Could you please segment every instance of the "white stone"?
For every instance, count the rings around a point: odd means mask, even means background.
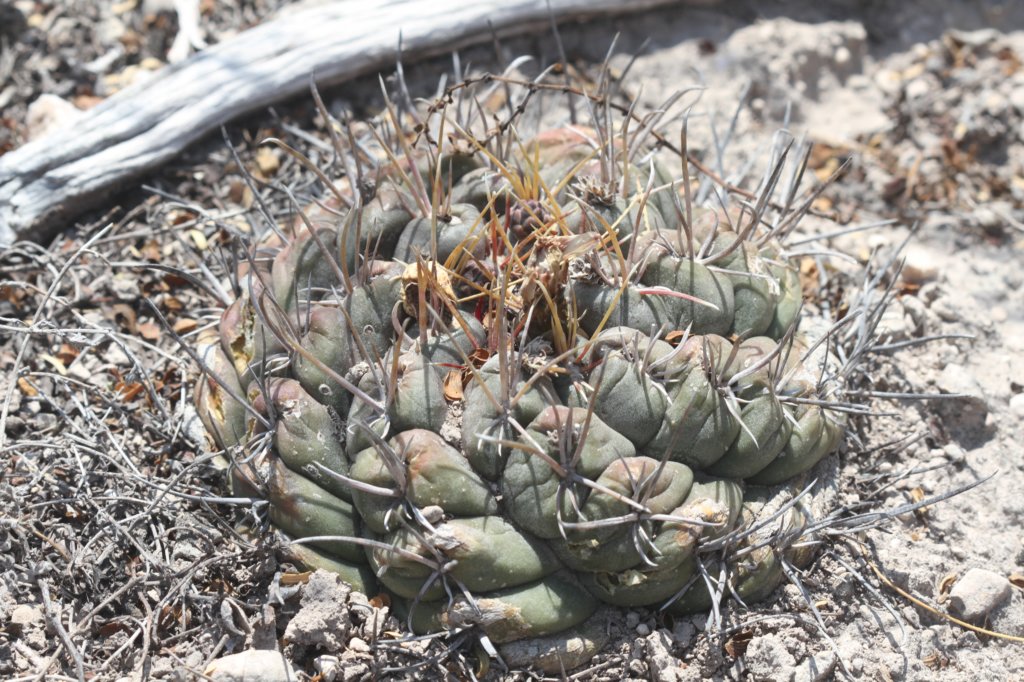
[[[326,651],[337,651],[343,649],[351,639],[352,624],[350,620],[348,599],[352,592],[350,587],[335,574],[318,568],[309,578],[303,589],[301,607],[289,623],[285,631],[285,639],[299,646],[320,649]]]
[[[960,311],[956,306],[950,296],[941,296],[933,301],[930,307],[933,312],[943,321],[948,322],[958,322],[961,317]]]
[[[682,679],[680,674],[681,670],[678,659],[672,653],[673,642],[667,630],[659,630],[646,637],[647,659],[652,678],[658,682],[678,682]]]
[[[249,650],[223,657],[212,662],[203,673],[217,682],[297,682],[298,679],[288,661],[279,652],[264,650]]]
[[[43,612],[38,606],[23,604],[17,606],[12,610],[10,618],[10,623],[20,628],[24,628],[38,623],[42,623],[44,619]]]
[[[906,97],[910,100],[918,99],[926,96],[934,92],[930,84],[926,79],[920,78],[915,78],[905,86]]]
[[[994,29],[990,28],[984,28],[971,31],[967,31],[954,29],[947,33],[954,39],[959,42],[972,47],[979,47],[995,41],[999,39],[1000,33]]]
[[[1011,413],[1020,418],[1024,418],[1024,393],[1018,393],[1011,398],[1009,402]]]
[[[883,312],[876,330],[878,338],[884,341],[900,341],[908,339],[911,335],[912,330],[908,324],[908,319],[898,305],[889,305]]]
[[[917,245],[912,245],[906,250],[905,261],[901,276],[904,281],[914,284],[920,284],[937,279],[939,272],[938,264],[939,260],[931,251]]]
[[[1017,84],[1010,90],[1009,97],[1010,104],[1020,112],[1024,113],[1024,85]]]
[[[126,32],[126,26],[118,17],[110,16],[100,21],[96,28],[96,39],[103,45],[111,45],[117,43]]]
[[[786,648],[782,639],[774,634],[765,634],[751,640],[744,655],[744,661],[751,680],[779,682],[792,680],[795,674],[796,660]]]
[[[370,647],[368,643],[361,639],[356,637],[349,640],[348,649],[351,651],[366,653],[370,653]]]
[[[979,621],[1011,596],[1011,584],[1005,577],[986,569],[972,568],[954,584],[949,594],[948,609],[953,615],[968,621]]]
[[[797,666],[794,678],[794,682],[821,682],[827,679],[831,679],[837,664],[837,659],[835,654],[830,649],[809,657],[805,659]]]
[[[983,390],[979,382],[965,366],[951,363],[946,366],[937,380],[937,385],[942,392],[953,394],[962,394],[965,400],[976,404],[980,407],[986,407],[986,402]]]
[[[43,93],[29,105],[26,117],[26,123],[27,135],[30,140],[35,140],[43,137],[56,130],[71,127],[82,115],[82,111],[69,102],[56,95]]]

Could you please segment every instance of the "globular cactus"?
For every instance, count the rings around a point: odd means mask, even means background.
[[[476,627],[495,644],[586,631],[598,607],[664,607],[677,614],[706,609],[724,594],[753,600],[767,595],[781,579],[783,562],[804,563],[812,509],[791,491],[844,437],[844,418],[827,400],[828,353],[801,330],[802,281],[776,237],[783,232],[766,199],[739,208],[693,204],[688,183],[606,130],[568,127],[541,132],[530,141],[495,144],[460,130],[439,143],[424,133],[379,156],[376,180],[348,178],[357,190],[315,207],[293,225],[257,245],[239,271],[240,297],[224,312],[216,335],[205,338],[200,353],[206,373],[195,390],[200,414],[215,443],[234,454],[231,480],[236,493],[268,500],[270,523],[292,541],[291,555],[307,566],[332,569],[366,593],[385,588],[416,631]],[[584,646],[574,655],[535,659],[541,666],[570,668],[595,650]]]

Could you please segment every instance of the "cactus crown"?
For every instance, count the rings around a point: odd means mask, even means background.
[[[411,132],[393,106],[366,141],[338,135],[347,171],[327,196],[251,247],[238,271],[239,295],[200,350],[206,372],[195,393],[199,412],[217,445],[233,452],[232,483],[238,493],[267,499],[272,525],[291,539],[290,556],[310,566],[334,569],[362,590],[389,589],[415,631],[477,626],[495,644],[582,631],[602,604],[694,611],[729,591],[747,600],[767,594],[778,583],[782,563],[806,561],[807,548],[791,546],[811,519],[809,505],[774,485],[797,481],[840,443],[844,416],[827,402],[833,387],[827,354],[798,331],[802,308],[801,281],[781,242],[808,206],[795,201],[801,164],[779,192],[789,149],[780,152],[756,194],[735,192],[686,153],[685,126],[677,176],[650,149],[673,146],[656,132],[659,116],[641,118],[605,96],[568,89],[592,111],[593,126],[567,125],[520,138],[519,127],[535,92],[554,87],[543,77],[528,83],[493,76],[459,83],[422,111],[405,113],[415,122]],[[473,96],[497,87],[515,87],[523,101],[506,120],[471,114]],[[556,657],[533,662],[556,669],[583,662],[553,644]],[[714,583],[715,564],[729,569],[728,585]]]

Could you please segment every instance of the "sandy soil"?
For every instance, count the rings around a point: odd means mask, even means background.
[[[893,254],[907,238],[905,271],[881,330],[891,341],[866,365],[873,392],[926,394],[927,399],[870,399],[879,416],[860,425],[840,456],[841,506],[852,511],[890,510],[980,482],[967,492],[861,529],[837,529],[801,582],[781,589],[768,602],[730,610],[727,631],[711,637],[704,618],[669,621],[645,610],[623,614],[613,625],[611,643],[579,679],[729,680],[1007,680],[1024,678],[1024,455],[1024,10],[1013,3],[920,2],[746,3],[670,10],[562,31],[566,48],[582,72],[590,72],[620,31],[613,67],[623,69],[645,38],[651,42],[631,67],[623,88],[654,109],[676,88],[705,86],[691,117],[691,147],[739,184],[755,184],[779,127],[818,143],[809,166],[820,180],[848,163],[814,208],[847,226],[892,219],[892,224],[831,239],[826,246],[852,255],[857,263],[820,255],[809,259],[823,278],[821,297],[841,303],[863,262]],[[223,141],[214,138],[196,149],[83,225],[45,250],[23,245],[0,254],[0,402],[0,546],[0,675],[6,679],[190,679],[216,657],[250,648],[283,648],[299,669],[326,679],[469,678],[478,672],[478,651],[451,657],[443,642],[388,646],[386,634],[399,627],[381,606],[320,579],[300,588],[268,547],[235,532],[247,509],[159,492],[170,482],[193,495],[224,494],[221,475],[189,421],[188,394],[196,369],[143,298],[150,299],[176,333],[190,335],[210,320],[218,295],[184,276],[136,266],[167,262],[205,282],[202,265],[220,273],[229,231],[246,225],[258,206]],[[270,133],[287,137],[321,160],[323,132],[308,102],[294,102],[228,129],[241,162],[261,178],[309,192],[315,183],[291,158],[258,152],[255,142]],[[372,113],[379,104],[370,81],[327,94],[329,106]],[[540,37],[504,44],[507,55],[533,53],[541,64],[555,57],[553,40]],[[446,64],[432,63],[407,68],[414,91],[427,94]],[[274,216],[289,211],[281,193],[262,185],[255,192]],[[19,144],[26,108],[12,108],[10,147]],[[830,232],[836,225],[811,216],[807,230]],[[481,50],[463,56],[485,67],[492,56]],[[315,604],[334,603],[333,617]],[[735,130],[722,150],[735,111]]]

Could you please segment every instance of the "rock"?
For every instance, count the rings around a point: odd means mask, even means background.
[[[288,661],[278,652],[262,650],[248,650],[239,653],[226,656],[212,662],[204,671],[204,675],[218,682],[297,682],[298,678]]]
[[[27,604],[16,605],[12,610],[9,623],[7,627],[8,631],[15,634],[31,647],[37,650],[42,650],[47,644],[48,637],[44,612],[40,606]]]
[[[696,636],[697,630],[693,623],[686,619],[677,619],[672,631],[672,638],[676,645],[682,649],[688,648]]]
[[[940,400],[936,406],[938,411],[949,420],[947,425],[953,428],[972,430],[983,428],[988,414],[988,406],[984,392],[980,384],[967,368],[962,365],[950,363],[943,370],[935,382],[940,392],[948,394],[959,394],[960,397]]]
[[[930,307],[933,312],[944,322],[957,322],[961,321],[961,312],[951,297],[947,296],[942,296],[934,301]]]
[[[939,271],[938,266],[939,260],[933,252],[919,245],[912,245],[905,251],[905,263],[900,277],[906,282],[913,284],[922,284],[928,281],[934,280],[938,277]]]
[[[43,623],[44,617],[42,610],[38,606],[22,604],[15,607],[12,611],[10,617],[10,625],[16,628],[20,631],[24,631],[35,625]]]
[[[1011,88],[1009,95],[1009,101],[1012,106],[1017,109],[1019,113],[1024,113],[1024,87],[1019,86]]]
[[[921,98],[935,93],[936,91],[929,79],[920,77],[912,80],[905,85],[905,92],[908,99],[913,100]]]
[[[284,636],[285,641],[301,647],[320,648],[329,651],[337,651],[344,648],[350,638],[351,624],[349,617],[350,607],[348,601],[352,589],[337,575],[319,568],[309,578],[303,590],[300,609],[288,624]]]
[[[943,446],[943,452],[945,456],[950,462],[961,463],[965,461],[967,454],[963,447],[953,441]]]
[[[877,328],[877,336],[883,342],[901,341],[920,336],[925,330],[929,314],[928,309],[922,301],[913,296],[903,296],[889,304],[883,312]]]
[[[785,646],[783,641],[779,636],[772,634],[767,634],[755,638],[751,640],[744,655],[744,661],[751,679],[759,681],[786,682],[793,680],[796,661]]]
[[[978,226],[989,232],[993,232],[1002,230],[1006,222],[1006,220],[993,210],[987,207],[980,207],[973,212],[972,216]]]
[[[53,94],[44,93],[37,98],[29,105],[26,117],[27,136],[29,140],[35,140],[43,137],[53,131],[73,125],[82,115],[81,111],[71,103]]]
[[[951,363],[946,366],[937,380],[937,386],[943,393],[961,394],[985,404],[983,390],[980,384],[967,368],[962,365]]]
[[[341,672],[341,676],[335,678],[336,682],[359,682],[362,680],[370,678],[370,667],[364,662],[346,661],[343,665]]]
[[[1020,393],[1013,396],[1009,402],[1010,412],[1017,417],[1024,419],[1024,393]]]
[[[652,633],[646,638],[647,652],[647,659],[652,679],[658,682],[679,682],[681,678],[680,662],[672,653],[673,642],[670,633],[663,629]]]
[[[260,612],[259,616],[252,625],[251,646],[254,649],[269,650],[274,651],[278,650],[277,633],[277,623],[276,612],[273,606],[269,604],[264,604]]]
[[[174,0],[143,0],[142,5],[143,12],[147,14],[157,14],[161,12],[173,12],[175,9],[175,4]]]
[[[125,24],[118,18],[114,16],[109,16],[97,24],[96,29],[96,39],[103,45],[112,45],[120,41],[120,40],[127,30]]]
[[[889,342],[908,340],[912,336],[911,320],[907,319],[900,305],[896,304],[890,304],[883,312],[876,330],[878,338],[883,342]]]
[[[994,29],[987,28],[970,31],[960,30],[954,29],[947,31],[946,35],[951,38],[959,44],[975,48],[981,47],[996,41],[1000,37],[1000,33]]]
[[[819,682],[831,678],[837,664],[838,659],[833,651],[828,650],[806,658],[797,666],[794,678],[794,682]]]
[[[981,621],[984,617],[1010,597],[1011,593],[1011,584],[1005,577],[988,570],[979,568],[972,568],[954,584],[949,594],[948,609],[952,614],[964,620],[976,622]]]
[[[344,679],[344,674],[346,667],[337,656],[329,655],[323,655],[315,658],[313,663],[314,669],[319,677],[323,680],[333,682]]]
[[[899,299],[904,311],[905,316],[909,318],[912,334],[917,337],[926,332],[928,319],[928,308],[921,300],[913,296],[904,296]]]
[[[363,653],[369,653],[371,650],[369,644],[362,639],[354,637],[348,642],[348,649],[351,651]]]

